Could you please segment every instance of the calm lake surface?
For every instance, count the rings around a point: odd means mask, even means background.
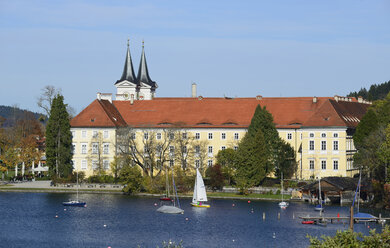
[[[110,247],[114,248],[125,247],[161,247],[161,242],[171,240],[176,242],[183,241],[184,247],[306,247],[309,243],[305,235],[334,235],[338,229],[347,229],[349,224],[329,224],[325,227],[313,225],[303,225],[297,216],[318,215],[310,204],[292,202],[286,210],[281,210],[276,202],[261,201],[227,200],[210,200],[211,208],[207,209],[196,208],[190,207],[190,199],[181,199],[181,205],[185,211],[184,215],[169,215],[156,212],[158,200],[153,198],[139,198],[121,195],[93,194],[80,194],[80,199],[87,201],[87,208],[61,206],[62,202],[75,197],[75,194],[41,193],[0,193],[0,247],[31,247],[35,248],[52,247]],[[325,215],[334,216],[338,213],[342,216],[348,216],[349,207],[331,206],[326,206]],[[355,224],[355,230],[367,234],[369,230],[368,224]],[[380,225],[370,224],[370,229],[375,228],[380,229]],[[378,213],[365,209],[364,211],[377,215]],[[264,211],[266,215],[266,220],[261,219]],[[382,213],[384,217],[389,213]],[[278,221],[278,213],[281,213]]]

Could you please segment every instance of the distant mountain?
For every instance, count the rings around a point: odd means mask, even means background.
[[[19,120],[33,117],[34,118],[40,121],[46,122],[47,118],[46,116],[40,113],[36,113],[28,110],[24,110],[17,107],[6,106],[0,105],[0,124],[4,121],[3,125],[1,126],[5,127],[9,127],[14,126],[15,123]]]
[[[357,97],[361,96],[365,99],[371,101],[379,100],[380,99],[384,99],[390,91],[390,81],[380,84],[374,84],[370,86],[369,90],[365,89],[367,88],[362,88],[357,92],[352,92],[347,95],[358,98]]]

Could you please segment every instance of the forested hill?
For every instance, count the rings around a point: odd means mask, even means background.
[[[34,118],[41,121],[41,120],[45,120],[46,118],[43,114],[37,113],[32,112],[27,110],[23,110],[17,107],[6,106],[0,105],[0,127],[2,122],[3,123],[2,127],[9,127],[14,126],[14,125],[18,120],[29,119]]]
[[[370,86],[369,90],[365,89],[367,88],[362,88],[357,92],[352,92],[347,95],[353,97],[357,97],[361,96],[365,99],[371,101],[382,99],[384,99],[386,96],[390,91],[390,81],[380,84],[374,84]]]

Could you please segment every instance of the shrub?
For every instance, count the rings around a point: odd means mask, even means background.
[[[161,193],[165,192],[166,188],[166,179],[165,175],[160,175],[153,178],[149,177],[145,177],[143,185],[143,191],[147,191],[146,192],[155,194],[156,193]],[[168,180],[169,183],[170,181],[170,188],[172,187],[171,184],[171,180]]]
[[[207,168],[206,172],[206,176],[209,177],[208,184],[213,191],[219,190],[223,190],[222,189],[224,185],[224,177],[222,173],[221,166],[218,164],[213,165],[215,166],[209,167]]]
[[[126,167],[122,169],[120,173],[120,177],[122,182],[125,186],[122,191],[127,194],[132,194],[140,192],[141,189],[144,182],[144,178],[143,178],[140,170],[136,167],[126,166]]]

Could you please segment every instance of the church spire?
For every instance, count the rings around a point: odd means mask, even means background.
[[[132,83],[136,84],[136,79],[133,66],[131,57],[130,53],[129,42],[129,38],[127,41],[127,51],[124,68],[123,71],[121,78],[116,83],[122,82],[122,81],[126,80]]]
[[[157,88],[157,84],[153,81],[151,79],[149,75],[147,66],[145,53],[144,50],[144,41],[142,41],[142,50],[141,59],[138,72],[137,79],[139,86],[142,83],[146,84],[152,87],[153,88]]]

